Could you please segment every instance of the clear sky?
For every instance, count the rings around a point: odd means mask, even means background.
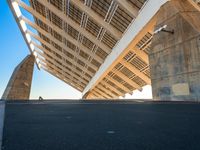
[[[1,44],[0,51],[0,97],[1,97],[5,89],[11,75],[14,69],[29,53],[28,48],[24,40],[12,14],[9,8],[6,0],[0,0],[0,46]],[[46,72],[42,70],[39,71],[35,65],[34,72],[32,84],[31,95],[30,99],[38,99],[39,96],[41,96],[45,99],[80,99],[82,95],[80,92],[69,86],[65,83]],[[151,98],[151,88],[152,87],[148,86],[143,89],[143,92],[135,91],[132,96],[127,93],[126,98]]]

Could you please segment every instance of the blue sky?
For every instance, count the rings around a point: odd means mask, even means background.
[[[29,53],[28,47],[27,46],[24,40],[12,14],[9,8],[6,0],[0,0],[0,35],[0,46],[1,44],[0,53],[0,98],[3,93],[11,75],[14,69]],[[34,70],[34,72],[32,84],[31,95],[30,99],[38,99],[39,95],[46,99],[77,99],[81,98],[81,93],[73,88],[69,86],[65,83],[46,72],[42,70],[39,71],[35,65]],[[132,96],[128,95],[125,97],[130,98],[147,98],[151,97],[151,93],[150,86],[149,86],[145,88],[144,88],[143,92],[133,92],[136,93]]]

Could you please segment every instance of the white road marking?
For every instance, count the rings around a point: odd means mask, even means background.
[[[114,134],[116,132],[111,130],[106,132],[108,133],[106,134]]]
[[[73,117],[69,116],[64,117],[67,119],[71,119]]]

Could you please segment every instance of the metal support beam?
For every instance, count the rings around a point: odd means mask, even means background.
[[[124,60],[120,63],[123,65],[128,68],[135,74],[143,80],[148,84],[149,84],[150,86],[151,82],[150,78],[145,75],[144,73],[140,72],[140,70],[139,70],[134,66],[128,62]]]
[[[101,94],[102,96],[108,98],[106,99],[111,99],[113,97],[111,97],[105,93],[100,90],[101,89],[96,88],[95,91]]]
[[[107,93],[113,97],[111,98],[118,99],[118,95],[113,94],[110,89],[105,88],[105,87],[100,84],[99,83],[98,88],[99,88],[103,91]]]
[[[143,89],[136,83],[129,78],[121,72],[119,71],[115,72],[117,71],[114,71],[115,74],[122,78],[123,78],[123,80],[130,84],[132,86],[140,91]]]
[[[127,11],[129,12],[129,15],[130,13],[132,17],[136,18],[138,14],[139,10],[137,7],[133,7],[126,1],[128,0],[122,0],[124,1],[120,0],[116,0],[119,5]]]
[[[97,14],[95,13],[97,12],[95,12],[87,6],[82,3],[81,1],[77,0],[70,0],[71,4],[72,3],[76,6],[81,10],[84,12],[90,17],[94,20],[104,28],[112,35],[118,40],[121,38],[122,34],[121,32],[120,32],[108,23],[104,21],[104,19]]]
[[[53,58],[53,62],[54,62],[59,65],[59,67],[63,69],[67,72],[69,71],[67,69],[63,68],[63,65],[65,65],[72,70],[78,74],[80,74],[80,72],[77,72],[73,66],[68,65],[64,62],[62,60],[63,64],[62,66],[56,62],[55,61]],[[43,50],[45,53],[52,57],[54,57],[56,56],[52,53],[51,53],[45,49],[41,46],[36,44],[37,43],[33,43],[34,45],[35,46],[39,49]],[[90,80],[90,78],[84,75],[81,77],[87,78],[85,79]],[[49,60],[47,56],[45,59],[50,61],[50,58]],[[88,74],[92,76],[92,75],[93,74],[88,72]],[[73,62],[73,59],[72,59],[69,61]],[[82,66],[78,65],[76,66],[80,67]],[[46,63],[46,61],[44,61],[42,62]],[[45,54],[42,55],[45,56]]]
[[[76,89],[77,89],[77,86],[74,85],[70,83],[70,81],[63,80],[61,77],[56,76],[56,73],[50,69],[48,68],[47,70],[44,66],[43,68],[44,70],[48,72],[55,77],[58,78],[66,83]],[[78,87],[81,92],[83,88],[84,87]]]
[[[110,89],[110,90],[115,92],[116,93],[120,96],[124,96],[124,92],[123,94],[122,92],[117,90],[115,87],[113,87],[105,81],[101,81],[101,84],[105,86]]]
[[[83,84],[84,87],[87,83],[87,82],[75,74],[73,74],[73,73],[69,71],[64,68],[63,71],[68,72],[66,73],[70,74],[70,78],[72,79],[74,77],[78,78],[79,81],[83,82],[84,86]],[[47,65],[48,66],[54,67],[54,68],[56,71],[60,71],[57,67],[56,69],[55,66],[58,67],[63,67],[61,66],[57,63],[58,62],[52,61],[49,59],[48,60],[49,62],[45,62]],[[49,63],[50,62],[53,63],[53,65]],[[61,75],[60,72],[59,74]]]
[[[70,18],[66,16],[63,12],[59,10],[48,2],[47,0],[38,0],[38,2],[40,2],[42,4],[51,11],[56,14],[64,20],[62,21],[64,21],[74,28],[84,36],[86,37],[95,44],[99,47],[102,48],[108,55],[111,51],[111,49],[107,46],[98,40],[93,35],[87,31],[74,21]]]
[[[143,51],[135,47],[135,49],[134,47],[132,51],[140,58],[142,59],[140,60],[142,60],[147,64],[149,64],[149,58],[147,54]]]
[[[102,96],[99,92],[95,91],[92,92],[96,95],[98,96],[93,99],[98,99],[96,98],[101,99],[105,99],[107,97]]]
[[[72,38],[72,37],[65,33],[66,32],[56,26],[46,18],[40,14],[32,8],[30,7],[20,0],[16,0],[20,6],[29,12],[34,16],[39,19],[54,30],[58,33],[64,37],[72,43],[77,46],[86,53],[97,60],[99,62],[103,62],[102,58],[99,57],[93,53],[91,53],[91,50],[84,46],[85,45],[79,44],[79,42]],[[95,37],[93,37],[91,38],[95,39]],[[86,32],[85,29],[84,31]],[[109,50],[110,52],[110,47]],[[103,50],[105,50],[104,48]]]
[[[54,37],[49,33],[44,30],[43,30],[38,26],[35,24],[28,21],[28,19],[26,19],[26,22],[30,25],[35,28],[37,28],[37,32],[38,31],[47,37],[52,41],[55,41],[62,49],[66,50],[74,56],[75,56],[86,64],[92,68],[96,71],[98,70],[98,67],[92,64],[90,63],[92,62],[90,62],[79,55],[73,50],[69,48],[62,42],[61,42]],[[31,36],[35,36],[34,37],[39,39],[42,40],[40,37],[32,33],[31,31],[27,30],[27,34],[28,32]],[[57,53],[59,53],[59,52],[57,49]],[[62,54],[61,55],[62,57]]]
[[[155,16],[157,12],[163,4],[167,2],[167,0],[149,0],[142,9],[135,20],[132,23],[129,28],[123,36],[107,58],[101,66],[100,68],[92,79],[84,90],[83,95],[88,91],[94,88],[108,73],[117,63],[123,59],[123,58],[127,53],[129,51],[134,48],[139,41],[148,31],[153,29],[156,22],[156,16]]]
[[[63,54],[63,53],[57,50],[55,50],[55,48],[50,44],[44,40],[42,39],[41,38],[30,31],[28,33],[37,40],[48,47],[55,52],[62,56]],[[68,60],[74,63],[76,63],[75,60],[69,57],[68,56]],[[80,68],[81,68],[84,67],[79,64],[76,65]],[[55,58],[57,56],[53,55],[51,55]],[[90,74],[91,76],[94,74],[91,73],[87,73]],[[64,63],[67,65],[65,61]]]
[[[112,82],[118,87],[123,90],[129,92],[127,93],[132,93],[132,91],[126,87],[121,83],[117,81],[111,77],[110,76],[106,76],[106,79]]]

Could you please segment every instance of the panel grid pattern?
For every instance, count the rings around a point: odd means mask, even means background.
[[[92,16],[94,15],[84,12],[85,8],[82,8],[77,4],[68,0],[30,0],[30,4],[34,11],[41,15],[33,16],[36,24],[40,30],[38,30],[38,37],[33,37],[42,44],[35,47],[44,52],[40,55],[44,58],[43,63],[45,68],[60,79],[82,92],[87,85],[115,46],[129,26],[135,19],[125,8],[117,4],[115,0],[77,0],[86,6],[89,11],[100,17],[103,21],[103,23]],[[111,69],[110,74],[107,74],[104,79],[97,84],[96,88],[92,89],[93,93],[90,95],[106,98],[115,98],[126,94],[147,84],[134,70],[128,67],[132,66],[138,70],[148,78],[150,76],[148,64],[135,54],[134,51],[130,51],[118,64]],[[150,33],[143,37],[137,45],[141,51],[148,53],[148,51],[151,35]],[[131,7],[140,9],[145,2],[145,0],[132,0],[127,1]],[[129,78],[128,82],[124,77]],[[119,38],[115,35],[120,35],[120,38]]]

